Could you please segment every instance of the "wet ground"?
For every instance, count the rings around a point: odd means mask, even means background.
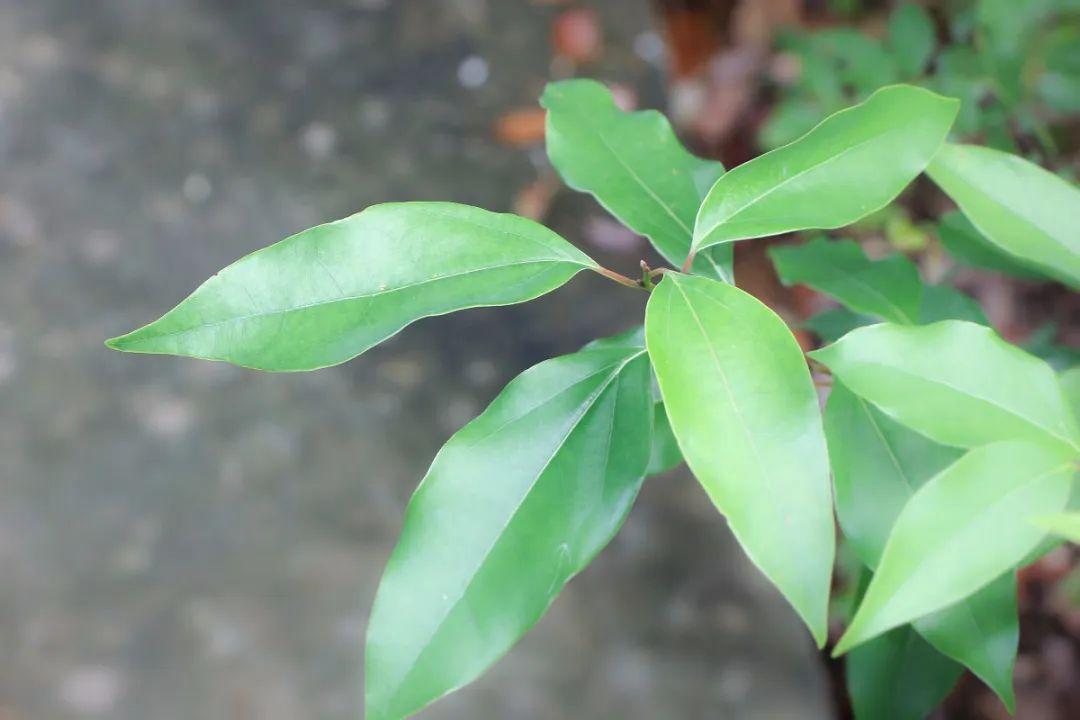
[[[96,717],[137,720],[356,718],[360,715],[362,638],[376,584],[399,527],[405,501],[440,444],[522,368],[633,323],[643,308],[638,294],[585,276],[545,300],[514,308],[472,311],[420,324],[347,366],[310,374],[268,375],[211,363],[110,353],[100,342],[157,316],[223,264],[293,232],[386,199],[448,199],[504,211],[537,171],[538,156],[493,141],[492,120],[509,108],[532,105],[551,69],[548,29],[554,8],[521,0],[319,0],[303,3],[261,0],[0,0],[0,719],[53,720]],[[512,654],[476,685],[436,705],[424,718],[769,718],[825,718],[826,698],[819,665],[793,614],[739,554],[721,520],[684,471],[651,481],[621,535]],[[597,1],[608,51],[587,73],[636,86],[646,101],[658,101],[661,72],[633,51],[656,46],[646,2]],[[547,221],[577,243],[601,213],[590,200],[562,193]],[[625,270],[636,263],[637,250],[608,259]]]

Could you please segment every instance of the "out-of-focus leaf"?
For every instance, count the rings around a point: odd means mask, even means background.
[[[989,321],[980,305],[971,297],[948,285],[940,285],[924,286],[919,313],[919,324],[929,324],[943,320],[964,320],[982,325],[989,326]]]
[[[912,86],[893,86],[878,90],[866,102],[835,114],[795,142],[747,162],[722,176],[713,186],[699,210],[694,230],[694,249],[699,250],[722,243],[804,229],[828,229],[850,224],[889,203],[921,172],[940,147],[956,114],[958,102]]]
[[[1069,499],[1074,453],[1059,444],[1011,441],[977,447],[916,491],[895,522],[878,567],[857,613],[835,649],[838,655],[893,628],[949,606],[973,594],[1013,568],[1038,544],[1044,533],[1030,523],[1029,517],[1060,511]]]
[[[1021,347],[1027,352],[1046,361],[1050,366],[1059,371],[1069,368],[1080,363],[1080,349],[1067,346],[1057,342],[1058,328],[1055,323],[1049,322],[1035,329]]]
[[[835,546],[826,451],[817,396],[799,346],[783,321],[756,299],[733,286],[708,279],[669,273],[651,294],[646,313],[646,341],[671,425],[686,461],[732,529],[748,555],[796,609],[820,645],[825,640],[829,587]]]
[[[550,160],[570,187],[591,194],[626,226],[649,239],[660,254],[676,267],[681,267],[690,249],[694,219],[705,192],[725,171],[720,163],[694,157],[680,143],[665,116],[655,111],[625,112],[617,107],[609,90],[595,81],[579,79],[549,84],[540,102],[547,111],[547,149]],[[695,262],[694,270],[731,282],[731,252],[713,253]]]
[[[828,343],[834,342],[853,329],[878,322],[874,318],[856,313],[846,308],[841,307],[822,311],[803,321],[802,327],[818,335],[821,340]]]
[[[941,444],[973,448],[991,442],[1021,438],[1059,444],[1073,451],[1080,447],[1080,430],[1066,404],[1055,374],[1047,364],[1000,339],[990,328],[962,321],[946,321],[915,327],[882,324],[856,329],[834,344],[809,354],[826,365],[849,388],[898,421]]]
[[[1075,208],[1080,207],[1080,191],[1059,177],[1021,158],[984,147],[945,144],[926,170],[928,174],[958,205],[984,237],[1003,251],[1038,266],[1044,273],[1076,287],[1080,287],[1080,223],[1074,222]]]
[[[933,22],[924,8],[912,2],[903,2],[894,9],[888,21],[888,39],[899,67],[907,79],[919,78],[927,64],[936,44]]]
[[[961,675],[963,668],[939,653],[907,625],[888,632],[852,650],[846,661],[846,681],[856,720],[924,720],[945,697]]]
[[[538,620],[565,584],[591,561],[620,527],[640,487],[648,463],[653,409],[648,358],[641,348],[585,350],[541,363],[514,379],[482,414],[455,434],[440,451],[407,507],[401,537],[389,561],[371,613],[365,662],[367,717],[372,720],[395,720],[412,714],[439,697],[471,681],[503,654]]]
[[[1080,544],[1080,512],[1073,512],[1069,513],[1059,513],[1041,516],[1034,519],[1035,525],[1056,535],[1066,539],[1070,542]]]
[[[344,362],[393,335],[417,319],[478,306],[510,304],[529,300],[559,287],[583,269],[597,267],[593,261],[555,233],[527,219],[457,204],[424,202],[375,205],[351,217],[308,230],[240,259],[208,280],[178,306],[153,323],[107,342],[112,348],[129,352],[169,354],[225,361],[252,368],[277,371],[311,370]]]
[[[965,265],[979,269],[988,270],[1026,279],[1037,279],[1045,277],[1044,273],[1025,265],[1023,259],[1005,252],[986,240],[965,216],[960,211],[952,211],[942,216],[937,227],[937,233],[942,244],[953,259]]]
[[[817,237],[802,245],[773,246],[768,252],[784,285],[802,284],[829,295],[857,313],[872,315],[901,324],[914,324],[918,319],[921,295],[923,288],[917,268],[903,255],[895,255],[874,262],[867,258],[858,244],[849,240],[831,241],[823,237]]]

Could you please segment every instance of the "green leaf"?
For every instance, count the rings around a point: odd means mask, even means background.
[[[513,380],[481,415],[456,433],[443,447],[408,505],[400,540],[389,561],[372,610],[366,650],[366,703],[368,720],[400,719],[479,676],[538,620],[568,580],[585,567],[619,529],[637,494],[648,462],[653,408],[648,359],[641,348],[588,350],[540,363]]]
[[[936,651],[908,625],[878,637],[853,650],[846,660],[846,681],[856,720],[924,720],[945,697],[961,675],[962,668]]]
[[[1061,510],[1070,496],[1073,454],[1059,444],[1011,441],[977,447],[920,488],[903,509],[894,526],[864,600],[835,651],[837,655],[887,631],[962,600],[1014,568],[1040,541],[1044,533],[1031,525],[1029,517]]]
[[[391,336],[418,319],[473,307],[524,302],[557,288],[584,268],[596,268],[592,260],[547,228],[523,218],[450,203],[397,203],[373,206],[349,218],[312,228],[247,256],[216,274],[162,318],[129,334],[107,341],[111,348],[131,352],[169,354],[224,361],[251,368],[278,371],[312,370],[345,362]]]
[[[835,376],[858,395],[869,400],[893,418],[938,443],[970,448],[996,441],[1020,438],[1042,441],[1053,440],[1075,452],[1080,445],[1080,430],[1066,405],[1056,378],[1050,366],[1000,339],[990,328],[962,321],[945,321],[926,326],[912,327],[882,324],[856,329],[834,344],[809,354],[829,367]]]
[[[825,428],[834,479],[837,513],[844,535],[860,559],[872,570],[877,567],[893,524],[916,490],[960,457],[962,451],[937,444],[899,424],[836,381],[825,408]],[[1008,707],[1015,703],[1011,681],[1018,634],[1015,579],[1010,575],[957,604],[916,621],[915,629],[943,654],[969,667],[999,694]]]
[[[909,78],[916,78],[922,75],[936,44],[935,32],[932,20],[924,8],[912,2],[902,2],[891,14],[888,23],[888,40],[901,71]]]
[[[849,332],[859,327],[876,323],[876,319],[855,313],[847,308],[840,307],[821,311],[802,322],[802,327],[814,333],[825,342],[834,342]]]
[[[1070,513],[1059,513],[1046,515],[1034,518],[1034,524],[1038,527],[1080,545],[1080,512],[1072,512]]]
[[[1061,386],[1067,402],[1075,417],[1080,418],[1080,365],[1065,370],[1059,376],[1059,382]]]
[[[838,520],[855,553],[871,569],[876,568],[894,521],[915,491],[936,474],[953,463],[963,454],[962,450],[940,445],[899,424],[837,381],[833,386],[824,412],[824,425],[833,473]]]
[[[1034,164],[1013,155],[984,147],[945,144],[926,170],[940,188],[952,198],[982,235],[1001,250],[1037,266],[1045,273],[1075,287],[1080,287],[1080,225],[1074,221],[1075,208],[1080,207],[1080,190],[1059,177]]]
[[[700,250],[717,244],[811,228],[831,229],[847,225],[889,204],[925,167],[944,140],[958,108],[958,102],[912,86],[890,86],[877,91],[866,102],[834,114],[797,141],[756,158],[728,172],[715,183],[698,212],[694,233],[694,250]]]
[[[686,461],[750,557],[796,609],[820,645],[825,640],[827,607],[834,547],[834,535],[827,457],[816,393],[800,348],[783,321],[757,300],[732,285],[670,272],[652,293],[646,310],[646,341],[671,425]]]
[[[919,313],[919,324],[924,325],[944,320],[963,320],[981,325],[990,326],[989,320],[979,304],[975,300],[951,286],[942,285],[928,285],[923,288]]]
[[[652,475],[663,473],[672,469],[681,463],[683,459],[662,402],[656,402],[655,407],[651,454],[647,474]]]
[[[680,143],[666,118],[657,111],[624,112],[617,107],[609,90],[596,81],[580,79],[549,83],[540,102],[547,111],[546,147],[552,163],[569,187],[592,194],[604,207],[628,227],[649,239],[660,254],[675,267],[681,267],[690,249],[694,219],[703,196],[724,170],[720,163],[694,157]],[[731,251],[711,254],[695,263],[695,270],[731,282]]]
[[[803,284],[834,298],[853,311],[904,324],[913,324],[917,321],[923,287],[916,266],[903,255],[893,255],[882,260],[872,261],[867,258],[858,244],[850,240],[831,241],[823,237],[817,237],[802,245],[773,246],[769,252],[781,280],[786,285]]]
[[[1038,279],[1044,277],[1044,273],[1025,265],[1023,259],[1004,252],[986,240],[961,212],[951,211],[940,218],[937,233],[942,244],[951,257],[959,263],[975,268],[997,272],[1024,279]]]
[[[915,620],[912,625],[918,633],[943,654],[968,667],[999,696],[1011,714],[1015,710],[1015,694],[1013,686],[1013,674],[1019,642],[1019,626],[1016,577],[1014,572],[1008,572],[973,594],[953,605]]]

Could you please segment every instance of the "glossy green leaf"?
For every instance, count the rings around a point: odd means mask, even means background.
[[[345,362],[422,318],[477,306],[510,304],[529,300],[559,287],[584,268],[594,268],[596,263],[553,232],[527,219],[450,203],[398,203],[373,206],[349,218],[312,228],[245,257],[219,272],[158,321],[108,342],[111,348],[131,352],[169,354],[224,361],[257,369],[279,371],[310,370]]]
[[[871,569],[876,568],[894,521],[910,498],[924,483],[957,460],[964,452],[959,449],[940,445],[901,425],[836,380],[826,404],[824,424],[833,473],[838,520],[845,536],[860,559]]]
[[[711,280],[672,273],[666,275],[649,299],[646,314],[646,341],[671,425],[685,459],[751,559],[788,599],[820,644],[825,641],[827,604],[835,545],[827,457],[816,393],[800,348],[783,321],[756,299],[735,287]]]
[[[942,216],[937,228],[937,233],[942,244],[951,257],[960,263],[974,268],[1002,273],[1025,279],[1038,279],[1044,277],[1044,273],[1025,265],[1023,259],[1009,254],[1001,250],[984,238],[970,221],[960,211],[952,211]]]
[[[972,447],[996,441],[1020,438],[1042,441],[1053,440],[1075,451],[1080,445],[1080,430],[1067,407],[1055,374],[1046,363],[1001,340],[990,328],[962,321],[947,321],[916,327],[882,324],[856,329],[834,344],[809,354],[824,364],[852,391],[876,405],[892,418],[937,442],[948,445]]]
[[[908,626],[891,631],[868,642],[852,651],[846,661],[846,682],[856,720],[925,720],[930,713],[947,695],[962,673],[961,667],[939,653]]]
[[[1059,511],[1068,501],[1071,485],[1073,454],[1059,444],[1009,440],[976,448],[920,488],[897,518],[877,569],[857,613],[835,649],[838,654],[901,625],[951,605],[971,595],[1013,568],[1039,543],[1044,533],[1029,522],[1031,516]]]
[[[860,559],[872,570],[877,567],[893,524],[916,490],[959,458],[963,451],[937,444],[899,424],[836,381],[825,408],[825,428],[834,479],[837,515],[845,536]],[[1015,703],[1011,681],[1018,634],[1015,579],[1010,575],[954,605],[920,619],[914,626],[938,651],[967,666],[997,692],[1009,708]]]
[[[1046,274],[1076,287],[1080,287],[1080,225],[1075,220],[1076,207],[1080,207],[1080,190],[1064,180],[1032,163],[1010,154],[983,147],[945,144],[927,168],[928,174],[957,204],[982,235],[1000,249],[1037,266]]]
[[[966,666],[998,695],[1011,713],[1015,711],[1015,694],[1013,686],[1013,674],[1020,635],[1017,600],[1017,584],[1015,572],[1008,572],[981,589],[955,604],[915,620],[911,626],[939,652]]]
[[[609,90],[593,80],[577,79],[548,84],[540,103],[547,111],[546,143],[551,162],[570,187],[591,194],[610,212],[632,230],[647,237],[662,256],[676,267],[681,267],[689,251],[694,220],[704,194],[725,171],[720,163],[695,157],[682,146],[664,115],[654,111],[625,112],[617,107]],[[731,254],[730,250],[710,253],[695,261],[695,271],[731,282]]]
[[[400,539],[389,561],[372,610],[365,659],[367,719],[394,720],[408,716],[439,697],[471,681],[503,654],[538,620],[568,580],[585,567],[618,530],[638,492],[648,463],[653,409],[648,358],[641,348],[586,350],[541,363],[514,379],[482,414],[455,434],[443,447],[408,505]]]
[[[923,287],[916,266],[903,255],[895,255],[876,261],[869,260],[859,245],[851,240],[830,241],[822,236],[801,245],[774,246],[768,250],[781,281],[786,285],[803,284],[834,298],[852,310],[902,324],[914,324],[918,318]]]
[[[900,70],[909,78],[916,78],[922,74],[933,52],[936,42],[933,22],[924,8],[912,2],[902,2],[890,15],[888,23],[888,40]]]
[[[911,86],[890,86],[877,91],[863,103],[834,114],[797,141],[734,168],[717,181],[700,207],[694,230],[694,248],[698,250],[722,243],[812,228],[830,229],[848,225],[888,204],[923,170],[944,140],[957,111],[957,102]]]
[[[1034,519],[1034,525],[1074,543],[1080,544],[1080,512],[1071,512],[1069,513],[1059,513],[1041,516]]]

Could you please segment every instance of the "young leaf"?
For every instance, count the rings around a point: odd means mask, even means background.
[[[871,569],[876,569],[895,519],[918,488],[961,456],[960,450],[939,445],[902,426],[836,381],[825,408],[825,430],[833,471],[838,519],[845,535],[858,557]],[[1011,574],[954,605],[915,621],[915,629],[942,653],[968,667],[998,693],[1009,708],[1015,703],[1011,680],[1019,630],[1017,617],[1015,580]]]
[[[694,219],[703,196],[724,171],[720,163],[694,157],[680,143],[665,116],[655,111],[625,112],[617,107],[609,90],[593,80],[577,79],[548,84],[540,103],[547,111],[546,141],[549,158],[569,187],[592,194],[604,207],[628,227],[649,239],[660,254],[676,267],[681,267],[690,249]],[[695,262],[695,270],[731,282],[731,249],[723,253],[711,253]]]
[[[1080,544],[1080,512],[1072,512],[1068,513],[1059,513],[1041,516],[1034,519],[1034,524],[1038,527],[1068,540],[1073,543]]]
[[[857,613],[835,649],[837,655],[891,629],[958,602],[1014,568],[1038,544],[1044,533],[1029,522],[1031,516],[1059,511],[1068,501],[1071,486],[1073,454],[1059,444],[1009,440],[976,448],[918,490],[896,520],[880,562]]]
[[[1080,418],[1080,364],[1062,372],[1059,376],[1059,382],[1067,402],[1075,417]]]
[[[728,522],[748,555],[796,609],[820,645],[825,640],[827,604],[834,548],[834,537],[827,457],[816,394],[799,346],[782,320],[757,300],[733,286],[706,279],[669,273],[652,293],[646,310],[646,342],[672,428],[686,462]]]
[[[797,141],[756,158],[728,172],[715,183],[698,212],[694,232],[694,250],[699,250],[721,243],[812,228],[827,229],[845,226],[889,204],[925,167],[941,145],[957,112],[958,102],[915,87],[899,85],[880,89],[863,103],[834,114]]]
[[[242,258],[208,280],[185,300],[154,323],[107,342],[111,348],[131,352],[169,354],[217,360],[257,369],[277,371],[310,370],[345,362],[422,318],[477,306],[510,304],[529,300],[559,287],[584,268],[595,268],[595,262],[553,232],[527,219],[457,204],[424,202],[375,205],[351,217],[308,230]]]
[[[882,324],[856,329],[834,344],[809,354],[826,365],[848,388],[876,405],[892,418],[937,442],[948,445],[972,447],[996,441],[1020,438],[1042,441],[1053,440],[1075,451],[1080,447],[1080,430],[1067,407],[1055,374],[1046,363],[1001,340],[990,328],[962,321],[943,321],[931,325],[912,327]]]
[[[899,68],[907,78],[918,78],[922,73],[933,52],[936,41],[933,23],[925,9],[913,2],[902,2],[890,15],[888,23],[888,40]]]
[[[1016,574],[1008,572],[958,603],[915,620],[912,624],[915,630],[941,653],[966,666],[999,696],[1010,713],[1015,712],[1015,694],[1013,686],[1013,674],[1019,642],[1019,627]]]
[[[514,379],[482,414],[455,434],[439,453],[408,506],[400,540],[389,561],[372,610],[366,650],[366,703],[368,720],[394,720],[410,715],[439,697],[473,680],[514,644],[538,620],[565,584],[594,558],[621,525],[641,485],[648,461],[653,407],[648,359],[642,349],[587,350],[541,363]]]
[[[926,170],[936,184],[958,204],[963,212],[984,237],[1005,252],[1036,265],[1045,273],[1075,287],[1080,287],[1080,226],[1074,221],[1075,209],[1080,206],[1080,190],[1064,180],[1032,163],[1010,154],[982,147],[945,144]]]
[[[924,720],[945,697],[959,678],[963,669],[930,646],[908,625],[878,637],[853,650],[846,660],[846,682],[856,720]]]
[[[803,284],[834,298],[852,310],[902,324],[917,323],[923,286],[916,266],[901,254],[873,262],[867,258],[858,244],[849,240],[831,241],[823,237],[818,237],[803,245],[774,246],[768,250],[780,278],[785,285]]]
[[[1045,274],[1024,264],[1024,259],[1006,253],[985,239],[966,217],[960,211],[952,211],[942,216],[937,227],[938,236],[949,255],[958,262],[973,268],[997,272],[1024,279],[1041,279]]]

